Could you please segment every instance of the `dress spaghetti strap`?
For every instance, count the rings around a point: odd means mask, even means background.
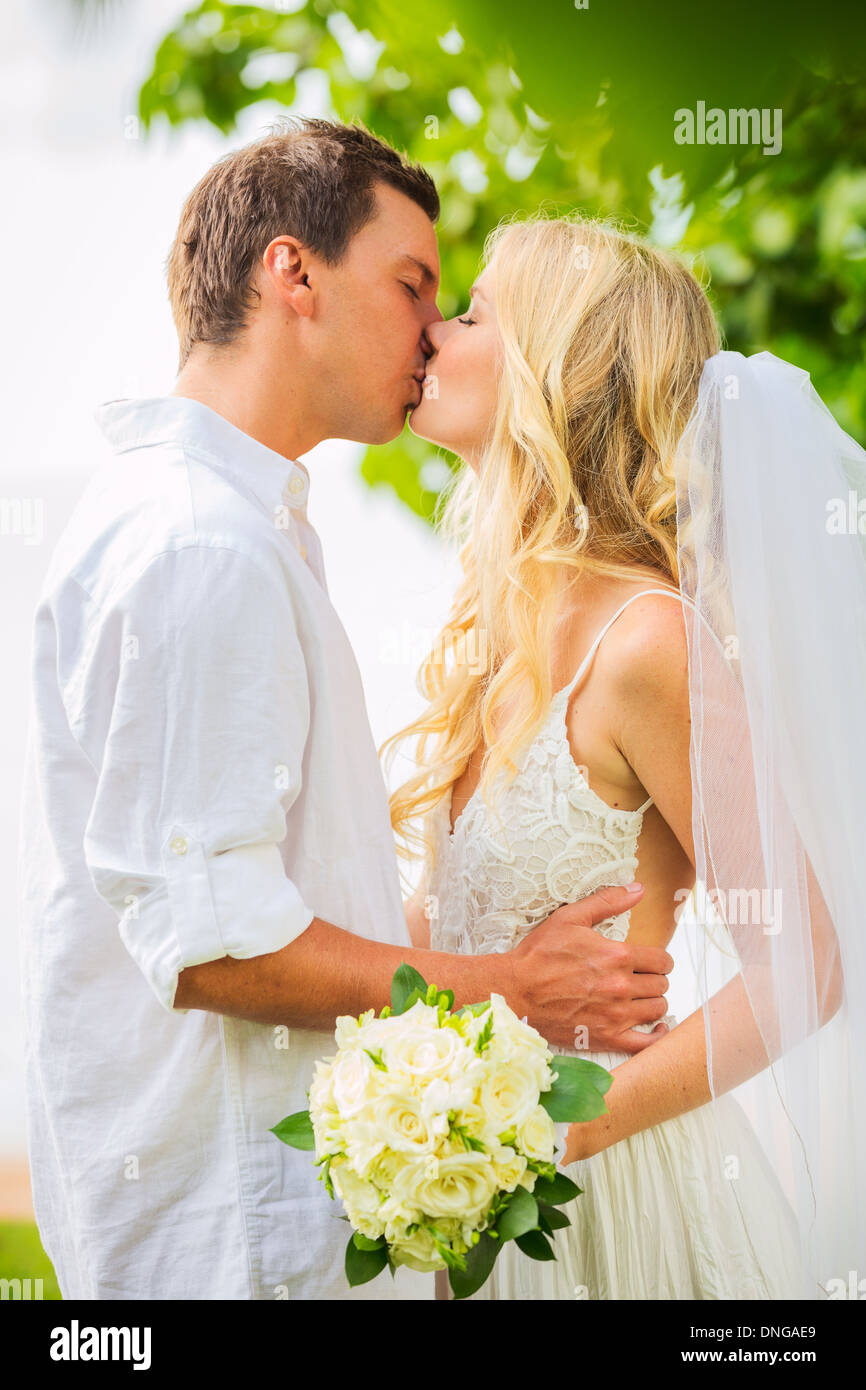
[[[587,653],[569,684],[561,689],[556,695],[563,695],[566,691],[570,694],[575,687],[591,661],[603,637],[614,622],[631,602],[648,594],[654,593],[667,594],[690,603],[692,602],[678,591],[671,589],[655,588],[639,592],[627,599],[611,617],[596,636]]]
[[[672,589],[656,588],[642,591],[633,595],[623,603],[607,622],[596,636],[587,653],[571,681],[557,693],[556,698],[564,697],[566,700],[578,682],[591,661],[603,637],[607,631],[629,604],[639,598],[652,593],[669,594],[690,603],[692,602],[678,591]],[[643,813],[653,801],[651,796],[636,811]]]

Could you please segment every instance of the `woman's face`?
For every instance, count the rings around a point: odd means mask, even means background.
[[[427,375],[422,385],[422,400],[408,415],[409,426],[414,434],[448,449],[477,470],[485,438],[496,409],[501,348],[493,304],[494,271],[491,262],[474,284],[468,312],[462,316],[430,323],[425,331],[434,352],[427,362]]]

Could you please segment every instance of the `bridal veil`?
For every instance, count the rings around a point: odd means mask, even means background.
[[[679,574],[688,640],[691,721],[692,821],[697,885],[684,903],[676,940],[688,955],[695,1007],[703,1007],[712,1096],[733,1092],[753,1125],[790,1204],[800,1233],[802,1298],[866,1297],[866,765],[866,454],[823,406],[806,373],[766,351],[750,357],[726,350],[706,360],[697,400],[675,458]],[[720,1171],[737,1187],[740,1159],[718,1124]]]

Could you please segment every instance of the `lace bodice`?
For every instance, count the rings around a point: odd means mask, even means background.
[[[436,856],[428,891],[432,949],[471,954],[508,951],[563,903],[578,901],[603,886],[624,886],[635,880],[638,863],[636,847],[644,815],[653,798],[631,811],[610,807],[591,788],[571,755],[565,718],[570,695],[587,668],[605,632],[629,603],[647,593],[677,593],[669,589],[652,589],[634,595],[621,606],[597,636],[572,681],[554,695],[546,722],[519,760],[517,777],[502,789],[489,811],[477,788],[450,832],[450,796],[444,797],[434,813]],[[597,923],[594,929],[611,939],[624,940],[628,936],[630,912]]]

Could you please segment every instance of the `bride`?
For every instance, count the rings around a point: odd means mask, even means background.
[[[865,1157],[862,1024],[847,1003],[865,973],[855,865],[864,827],[864,630],[866,563],[858,535],[830,536],[827,488],[866,478],[863,451],[838,428],[800,371],[774,357],[724,352],[704,288],[677,259],[598,221],[540,217],[503,224],[490,236],[468,313],[428,328],[430,355],[423,397],[409,418],[414,433],[455,452],[467,465],[448,501],[448,526],[462,541],[463,578],[447,623],[420,672],[428,708],[387,746],[411,738],[417,771],[392,797],[392,824],[425,865],[421,886],[406,911],[415,946],[472,953],[510,950],[558,905],[640,876],[646,888],[636,908],[595,928],[611,938],[681,950],[688,1014],[641,1054],[589,1052],[577,1018],[574,1050],[613,1071],[605,1115],[569,1129],[561,1165],[583,1192],[565,1209],[571,1226],[555,1233],[556,1260],[535,1262],[507,1242],[478,1298],[729,1299],[847,1297],[836,1288],[866,1264],[858,1171]],[[819,718],[828,729],[822,758],[815,733]]]

